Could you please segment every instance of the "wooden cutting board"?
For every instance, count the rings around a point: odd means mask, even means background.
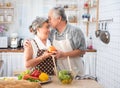
[[[24,80],[18,80],[10,79],[12,80],[8,79],[10,80],[0,80],[0,88],[41,88],[41,87],[40,83],[35,82],[31,82]]]

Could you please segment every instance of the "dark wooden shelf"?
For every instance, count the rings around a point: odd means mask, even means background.
[[[0,52],[24,52],[24,49],[22,48],[10,49],[12,48],[8,48],[4,49],[0,49]]]

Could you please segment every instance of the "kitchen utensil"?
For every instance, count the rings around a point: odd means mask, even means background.
[[[107,24],[107,23],[105,23],[105,30],[100,33],[100,38],[103,43],[108,44],[110,41],[110,33],[106,30]]]
[[[97,81],[97,77],[90,75],[84,75],[80,76],[78,75],[74,78],[77,80],[90,79]]]
[[[10,39],[10,47],[13,48],[17,48],[18,46],[18,34],[16,33],[12,33]]]
[[[100,22],[99,25],[98,30],[95,31],[96,38],[97,37],[99,37],[101,32],[100,27]],[[103,25],[102,23],[102,27],[103,29]]]
[[[67,58],[70,71],[72,71],[72,69],[69,56]]]
[[[56,77],[58,73],[57,68],[55,61],[55,55],[52,55],[52,57],[54,65],[54,70]]]
[[[18,47],[21,48],[23,48],[23,45],[24,39],[20,38],[18,43]]]

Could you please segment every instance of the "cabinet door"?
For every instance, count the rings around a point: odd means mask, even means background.
[[[0,53],[0,60],[2,60],[2,53]]]
[[[96,56],[96,52],[87,52],[83,58],[84,64],[85,75],[97,76],[96,75],[96,58],[97,60]]]
[[[18,70],[22,70],[25,69],[24,62],[23,53],[15,53],[9,52],[7,53],[2,53],[2,59],[4,62],[3,76],[13,76],[13,72],[17,70],[18,72]]]
[[[2,57],[2,53],[0,53],[0,78],[2,76],[3,70],[3,64]]]

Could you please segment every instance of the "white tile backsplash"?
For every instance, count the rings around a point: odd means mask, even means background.
[[[110,42],[109,44],[105,44],[100,41],[101,40],[97,38],[93,38],[95,39],[94,42],[94,46],[96,47],[97,51],[97,72],[96,72],[98,79],[99,83],[103,85],[104,87],[105,88],[120,88],[120,0],[100,0],[99,15],[100,16],[99,19],[109,19],[113,18],[113,22],[109,22],[108,25],[108,30],[110,33]]]

